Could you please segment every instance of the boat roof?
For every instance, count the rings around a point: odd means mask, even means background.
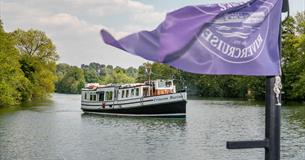
[[[137,83],[121,84],[112,84],[102,85],[98,83],[87,83],[83,89],[81,90],[94,90],[104,88],[120,88],[118,89],[127,88],[132,88],[142,86],[149,86],[149,82],[147,81],[143,83]],[[151,82],[173,81],[171,80],[158,79],[156,80],[152,80]]]
[[[101,85],[97,83],[89,83],[84,86],[86,87],[82,89],[85,90],[94,90],[104,88],[120,88],[118,89],[125,88],[132,88],[142,86],[146,86],[146,84],[144,83],[138,83],[122,84],[113,84]]]

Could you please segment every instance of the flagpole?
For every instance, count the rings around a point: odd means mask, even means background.
[[[280,148],[281,118],[281,88],[282,90],[281,78],[280,76],[274,77],[276,76],[272,76],[270,77],[266,77],[266,98],[265,119],[265,137],[266,137],[265,141],[267,141],[267,145],[265,148],[265,160],[280,160]],[[278,38],[279,48],[280,58],[281,60],[282,50],[281,35],[282,31],[281,24],[279,24],[279,34]],[[289,1],[287,0],[283,0],[283,3],[282,12],[287,12],[287,17],[289,17]]]
[[[281,116],[281,100],[280,93],[281,85],[281,81],[279,76],[270,76],[266,77],[266,90],[265,105],[266,103],[265,112],[265,139],[263,140],[247,141],[241,141],[227,142],[227,148],[230,149],[241,149],[260,148],[264,148],[265,150],[265,160],[280,160],[280,138]]]
[[[266,79],[266,88],[265,105],[266,103],[265,112],[265,139],[263,140],[249,141],[245,141],[227,142],[227,149],[238,149],[261,148],[265,148],[265,160],[280,160],[280,139],[281,117],[281,88],[282,88],[280,76],[267,76]],[[289,17],[289,4],[288,0],[283,0],[282,12],[288,12]],[[281,58],[281,25],[280,23],[279,35],[278,40],[279,46],[280,60]]]
[[[276,97],[277,97],[275,91],[277,86],[275,85],[278,78],[280,77],[276,77],[272,76],[273,77],[266,77],[266,98],[265,119],[265,141],[267,142],[267,146],[265,146],[265,160],[280,160],[280,136],[281,116],[281,107],[280,96],[278,100]]]

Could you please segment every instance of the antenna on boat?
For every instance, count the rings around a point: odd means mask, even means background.
[[[151,73],[152,65],[152,64],[148,62],[146,63],[145,64],[145,69],[148,76],[148,82],[149,86],[148,91],[149,97],[150,95],[150,91],[151,81],[151,77],[152,71]]]
[[[148,76],[148,81],[150,85],[151,77],[151,66],[150,65],[146,68]]]

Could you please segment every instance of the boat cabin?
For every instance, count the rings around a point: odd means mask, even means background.
[[[127,100],[132,99],[152,96],[156,96],[176,93],[176,88],[174,84],[173,85],[173,80],[155,80],[150,82],[138,83],[131,84],[117,85],[110,84],[108,85],[100,85],[96,83],[91,83],[86,85],[86,86],[82,91],[82,101],[102,102],[113,101]]]

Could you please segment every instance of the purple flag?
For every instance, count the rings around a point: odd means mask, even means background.
[[[222,75],[226,74],[239,75],[269,76],[281,74],[280,66],[279,43],[279,31],[281,16],[282,0],[253,0],[246,2],[207,5],[189,6],[177,10],[167,14],[166,19],[154,31],[143,31],[129,35],[119,40],[115,40],[109,33],[104,30],[100,32],[105,43],[149,60],[168,64],[176,68],[189,72],[203,74],[211,74]]]

